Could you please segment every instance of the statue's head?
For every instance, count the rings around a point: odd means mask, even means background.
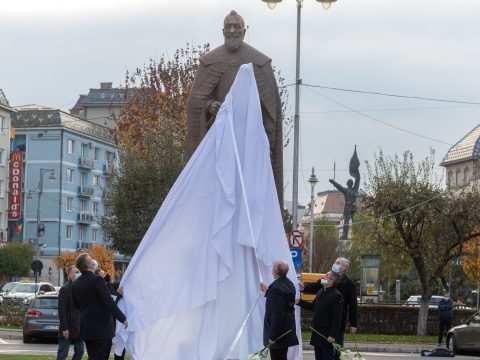
[[[234,52],[238,50],[242,46],[245,33],[246,32],[244,20],[236,11],[232,10],[225,18],[224,23],[223,33],[226,47],[229,52]]]
[[[353,184],[353,180],[349,179],[347,182],[347,186],[350,190],[352,188],[354,183]]]

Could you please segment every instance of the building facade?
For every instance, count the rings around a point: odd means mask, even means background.
[[[441,166],[445,167],[446,175],[446,181],[447,187],[454,189],[460,189],[466,187],[476,187],[480,189],[480,124],[449,149],[442,162],[441,161]]]
[[[106,239],[101,227],[101,219],[104,213],[103,189],[105,185],[105,176],[116,165],[118,148],[113,142],[112,130],[56,109],[34,105],[15,107],[16,112],[12,116],[12,125],[15,129],[15,137],[12,144],[12,153],[21,153],[23,158],[23,169],[22,219],[9,221],[9,231],[12,239],[22,239],[35,243],[39,223],[44,229],[44,234],[39,239],[39,256],[44,264],[42,279],[58,284],[62,282],[61,275],[52,262],[53,257],[67,250],[72,251],[86,247],[90,244],[105,244]]]
[[[121,88],[113,88],[111,82],[102,82],[99,89],[90,89],[88,94],[80,95],[75,105],[70,111],[71,114],[100,125],[110,128],[115,128],[115,124],[114,117],[118,117],[121,111],[126,104],[128,99],[133,95],[133,90],[128,91],[128,92]]]
[[[8,162],[10,150],[10,133],[11,115],[14,111],[11,107],[2,89],[0,89],[0,241],[6,241],[8,237],[7,227],[8,219],[8,204],[9,164]]]

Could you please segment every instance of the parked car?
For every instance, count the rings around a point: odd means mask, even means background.
[[[35,283],[30,282],[26,283],[19,282],[15,284],[7,294],[3,295],[3,304],[9,304],[16,305],[29,304],[35,297],[37,295],[43,294],[51,292],[55,292],[55,288],[52,284],[43,282]]]
[[[23,343],[30,343],[34,337],[49,337],[51,338],[58,337],[59,326],[58,305],[58,294],[49,294],[47,295],[39,295],[32,301],[25,315],[25,319],[23,329]]]
[[[480,352],[480,311],[471,316],[466,320],[462,320],[462,325],[456,326],[450,329],[447,334],[446,340],[448,349],[457,354],[462,351],[468,350],[469,351],[475,351]]]
[[[407,300],[405,304],[405,305],[415,307],[420,307],[421,303],[421,295],[411,295]],[[429,308],[438,308],[438,306],[439,302],[443,299],[443,296],[436,295],[432,295],[432,296],[429,302]]]
[[[14,287],[17,282],[9,282],[2,284],[2,286],[0,288],[0,295],[2,296],[7,293]]]

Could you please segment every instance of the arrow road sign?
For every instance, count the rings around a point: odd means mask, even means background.
[[[299,231],[297,230],[293,230],[289,235],[288,239],[290,248],[300,248],[302,247],[304,242],[304,238],[303,234]]]

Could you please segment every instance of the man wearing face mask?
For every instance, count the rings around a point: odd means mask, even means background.
[[[314,346],[316,360],[334,360],[335,356],[335,352],[332,344],[338,341],[342,316],[343,299],[341,293],[334,287],[340,280],[340,276],[336,273],[330,271],[320,279],[322,287],[318,292],[313,302],[300,300],[298,304],[300,307],[314,311],[312,328],[316,330],[312,332],[310,344]],[[315,331],[319,332],[322,336],[318,335]]]
[[[60,322],[59,331],[59,345],[57,353],[57,360],[65,360],[67,357],[71,343],[74,347],[74,353],[71,360],[81,360],[84,353],[84,344],[80,337],[79,311],[74,306],[72,296],[72,284],[81,274],[79,270],[74,266],[70,266],[67,271],[68,282],[60,289],[58,297],[58,313]]]
[[[452,310],[454,306],[453,302],[450,297],[450,293],[448,291],[444,293],[444,298],[440,301],[438,305],[439,315],[439,320],[438,343],[438,347],[442,346],[443,337],[444,333],[450,329],[452,324]]]
[[[342,257],[337,258],[332,266],[332,271],[340,275],[339,283],[335,285],[338,291],[342,294],[343,300],[343,304],[341,325],[339,334],[337,339],[337,343],[343,346],[344,342],[344,334],[346,329],[347,319],[350,326],[350,332],[354,335],[357,331],[357,314],[358,310],[357,293],[357,288],[354,282],[348,277],[347,272],[350,264],[348,260]],[[316,293],[322,286],[319,280],[317,283],[300,284],[300,290],[306,293]]]
[[[89,360],[108,360],[114,335],[114,318],[123,323],[126,329],[129,324],[125,316],[117,306],[112,298],[105,282],[103,278],[94,274],[95,269],[94,262],[88,254],[80,254],[76,260],[76,266],[83,273],[73,284],[72,289],[72,293],[75,306],[80,310],[80,336],[85,342]]]

